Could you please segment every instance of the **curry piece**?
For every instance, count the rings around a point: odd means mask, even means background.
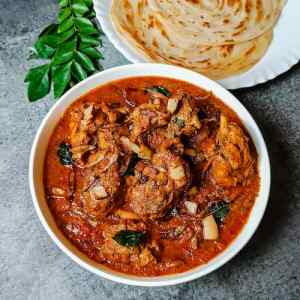
[[[135,175],[127,180],[127,184],[128,188],[126,198],[132,210],[143,219],[153,219],[162,217],[181,191],[189,184],[190,172],[188,164],[178,156],[169,151],[160,152],[153,155],[151,162],[140,161],[135,168]]]
[[[141,222],[137,223],[125,223],[121,223],[112,225],[110,224],[105,224],[103,227],[103,234],[104,240],[103,244],[100,249],[100,254],[104,260],[113,261],[117,261],[124,264],[131,264],[138,268],[146,266],[146,265],[155,263],[156,259],[153,255],[151,251],[151,247],[145,243],[139,244],[133,247],[129,247],[121,244],[117,241],[115,237],[119,233],[126,235],[128,231],[131,235],[139,233],[145,234],[146,229],[146,225]]]
[[[245,184],[254,171],[253,165],[254,161],[250,154],[248,139],[245,135],[240,127],[236,123],[228,122],[228,119],[223,115],[221,115],[220,122],[220,127],[217,136],[217,144],[219,148],[218,154],[213,159],[210,174],[213,181],[217,184],[223,186],[236,186],[238,183]]]

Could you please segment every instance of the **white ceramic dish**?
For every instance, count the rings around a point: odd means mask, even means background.
[[[34,205],[40,220],[50,236],[60,249],[80,265],[86,269],[100,276],[117,282],[134,285],[145,286],[161,286],[177,284],[189,281],[205,275],[215,270],[223,265],[239,252],[245,245],[254,233],[262,218],[267,204],[269,194],[270,182],[270,166],[268,154],[264,140],[258,127],[252,117],[237,99],[230,93],[218,84],[201,75],[188,70],[172,66],[157,64],[134,64],[110,69],[97,74],[76,85],[63,96],[50,110],[40,126],[36,135],[31,151],[29,171],[29,183]],[[96,87],[105,83],[118,79],[135,76],[158,76],[169,77],[186,81],[213,92],[219,98],[236,112],[247,129],[253,140],[257,150],[259,159],[259,170],[261,181],[260,191],[248,221],[238,236],[230,245],[226,250],[206,264],[184,273],[172,275],[148,278],[127,275],[116,272],[97,264],[74,247],[58,229],[48,207],[45,197],[43,182],[43,170],[44,160],[49,139],[55,127],[66,110],[77,98]]]
[[[300,0],[288,0],[288,1],[279,20],[274,30],[274,37],[271,45],[266,54],[261,61],[248,71],[242,74],[224,79],[219,81],[219,83],[228,89],[235,89],[253,86],[270,80],[287,71],[300,60],[300,38],[299,25]],[[97,16],[103,30],[115,47],[131,62],[136,63],[147,62],[147,60],[138,52],[121,36],[115,30],[110,18],[110,9],[112,0],[94,0],[94,5]]]

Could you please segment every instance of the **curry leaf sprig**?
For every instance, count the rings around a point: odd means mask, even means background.
[[[40,99],[47,95],[53,86],[54,97],[58,98],[68,89],[76,83],[86,78],[102,68],[98,61],[104,57],[97,48],[103,46],[100,37],[102,33],[97,27],[94,22],[95,14],[93,7],[93,0],[59,0],[59,4],[60,10],[58,16],[58,22],[48,26],[42,31],[33,47],[31,49],[29,59],[40,59],[47,60],[47,63],[33,68],[29,70],[25,78],[25,82],[28,82],[28,97],[29,101],[35,101]]]

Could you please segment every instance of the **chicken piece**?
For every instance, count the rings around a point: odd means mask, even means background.
[[[190,135],[194,133],[199,129],[201,128],[201,124],[200,122],[197,114],[198,110],[194,106],[191,98],[189,97],[185,94],[183,94],[181,100],[182,104],[178,112],[174,115],[173,115],[169,124],[168,127],[169,132],[172,132],[174,136],[179,136],[183,134],[186,135]]]
[[[218,145],[220,149],[219,152],[212,161],[210,172],[212,180],[217,184],[221,186],[235,186],[241,183],[246,183],[247,178],[254,172],[253,158],[251,157],[248,140],[241,128],[236,123],[228,122],[227,118],[223,115],[220,116],[220,127],[217,136]]]
[[[170,114],[166,110],[166,103],[164,103],[158,99],[155,99],[159,101],[142,104],[135,108],[131,115],[131,120],[132,124],[130,136],[130,141],[135,142],[138,137],[143,133],[147,131],[151,128],[151,129],[167,125],[170,118]]]
[[[72,241],[76,243],[79,242],[80,247],[89,249],[90,247],[93,242],[90,237],[94,237],[94,228],[85,220],[80,216],[79,215],[68,212],[64,213],[66,214],[61,215],[62,225],[62,230],[67,233],[67,235]]]
[[[141,223],[131,223],[109,224],[105,224],[103,230],[103,234],[104,242],[100,250],[100,254],[105,260],[112,261],[117,261],[123,264],[132,265],[135,267],[139,268],[143,267],[152,262],[156,262],[156,260],[148,246],[141,244],[136,246],[130,247],[124,246],[118,243],[114,238],[120,231],[130,230],[132,231],[145,232],[146,229],[144,224],[140,222]]]
[[[148,134],[147,135],[147,143],[150,147],[152,149],[158,151],[170,150],[177,154],[182,155],[184,150],[184,147],[180,139],[181,138],[175,137],[169,132],[167,128],[158,128],[153,130]]]
[[[107,121],[111,124],[121,123],[125,120],[127,115],[128,115],[129,111],[127,107],[118,102],[107,103],[103,101],[102,100],[99,104],[100,107],[102,112],[106,115]]]
[[[99,171],[105,172],[111,165],[117,161],[120,154],[119,146],[116,142],[119,136],[115,137],[114,133],[115,131],[111,129],[98,129],[97,134],[97,138],[94,134],[94,138],[95,146],[78,146],[72,149],[73,157],[75,160],[75,165],[79,168],[84,169],[93,167],[97,165],[98,172]],[[76,150],[80,147],[79,151]]]
[[[81,201],[84,211],[91,217],[98,219],[108,214],[115,206],[116,199],[120,186],[121,179],[120,178],[120,165],[118,159],[120,155],[120,151],[117,142],[118,135],[116,131],[109,129],[98,129],[97,134],[97,142],[98,148],[88,158],[83,171],[83,175],[85,179],[85,183],[83,187],[83,191],[81,197]]]
[[[120,182],[119,167],[117,163],[113,163],[107,170],[103,172],[102,169],[98,169],[99,166],[97,165],[91,169],[88,169],[83,172],[86,183],[80,198],[83,209],[86,214],[92,218],[96,219],[100,219],[104,216],[108,214],[115,207],[116,201],[116,197],[118,193],[120,186]]]
[[[111,108],[104,102],[100,102],[98,105],[94,104],[85,104],[80,108],[71,113],[70,128],[70,140],[72,148],[73,159],[76,165],[81,168],[90,167],[102,160],[105,156],[107,159],[107,151],[115,153],[116,149],[111,150],[110,148],[116,147],[118,144],[120,132],[129,134],[127,126],[118,127],[116,122],[120,121],[120,117],[124,119],[128,111],[128,110],[117,103],[116,107]],[[107,128],[104,124],[109,123]],[[98,152],[96,149],[98,145]]]
[[[233,169],[237,169],[243,166],[247,165],[252,161],[252,157],[251,157],[249,148],[248,139],[242,130],[237,124],[232,122],[230,124],[227,119],[224,115],[221,115],[220,120],[220,127],[217,138],[219,143],[221,146],[221,150],[224,157],[228,160],[230,164]]]
[[[127,182],[129,186],[126,196],[126,200],[133,211],[142,218],[145,219],[149,218],[154,219],[163,216],[166,211],[170,206],[173,200],[172,186],[172,182],[168,180],[165,172],[161,172],[150,164],[143,161],[141,161],[136,165],[135,172],[135,176],[128,178]]]
[[[190,148],[195,150],[196,154],[200,154],[200,156],[206,158],[204,159],[208,159],[214,155],[215,155],[216,151],[216,133],[214,132],[210,132],[209,128],[205,123],[195,134],[191,136],[187,143]]]
[[[155,167],[160,170],[165,171],[169,179],[172,180],[175,190],[182,190],[189,184],[190,178],[190,170],[188,164],[182,159],[178,156],[169,151],[165,151],[157,153],[153,156],[152,162]]]
[[[85,104],[84,106],[79,109],[72,112],[71,113],[71,119],[69,124],[70,132],[70,142],[72,147],[80,146],[82,145],[86,145],[90,142],[90,138],[89,134],[95,132],[96,128],[94,123],[93,120],[93,116],[94,108],[93,104]]]
[[[151,162],[147,162],[141,161],[136,165],[134,177],[129,178],[128,183],[127,181],[129,187],[127,191],[126,199],[133,211],[143,219],[155,219],[163,217],[172,204],[175,197],[188,185],[190,176],[190,171],[187,164],[179,157],[168,151],[162,153],[154,154]]]

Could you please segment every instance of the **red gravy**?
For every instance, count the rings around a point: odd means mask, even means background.
[[[259,177],[257,169],[257,153],[249,135],[234,112],[212,94],[194,85],[182,81],[160,77],[136,77],[111,82],[88,92],[69,107],[55,129],[49,141],[44,170],[44,184],[49,206],[59,228],[70,241],[90,258],[112,269],[125,273],[143,276],[155,276],[183,272],[206,263],[224,250],[238,235],[247,221],[259,190]],[[217,227],[217,237],[208,240],[202,220],[211,215]],[[169,98],[174,99],[175,106],[168,105]]]

